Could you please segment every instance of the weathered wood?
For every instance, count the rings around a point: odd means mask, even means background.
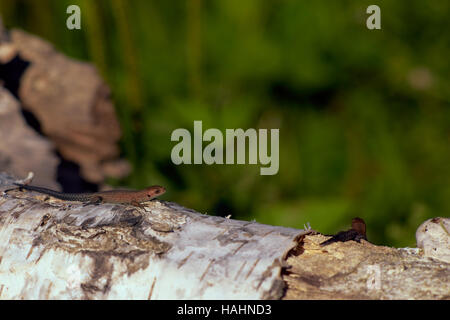
[[[8,90],[0,86],[0,171],[6,171],[18,176],[24,176],[31,171],[38,173],[36,181],[39,185],[44,185],[50,188],[59,188],[56,182],[57,168],[59,161],[55,154],[54,146],[51,142],[40,135],[27,125],[22,115],[19,103]]]
[[[118,142],[121,136],[121,131],[110,95],[110,90],[99,74],[94,65],[70,58],[59,52],[48,42],[36,36],[23,31],[14,29],[7,32],[3,28],[0,20],[0,63],[3,71],[0,75],[0,82],[16,96],[20,105],[33,119],[34,126],[48,139],[64,160],[78,164],[83,179],[94,184],[103,184],[106,177],[120,178],[129,174],[130,164],[119,156],[120,152]],[[33,171],[40,177],[54,177],[45,173],[37,164]],[[13,155],[15,160],[20,161],[20,154]],[[29,155],[36,149],[30,148]],[[0,130],[0,137],[5,130]],[[51,187],[51,183],[44,186]],[[3,166],[3,170],[9,170]],[[34,165],[35,161],[29,165]]]
[[[291,268],[284,272],[283,279],[288,285],[284,299],[450,299],[450,264],[444,261],[426,257],[421,249],[415,248],[394,248],[383,246],[377,246],[363,240],[359,243],[352,241],[341,243],[335,243],[325,247],[318,245],[328,237],[321,235],[306,236],[286,262]],[[296,255],[295,251],[301,253]]]

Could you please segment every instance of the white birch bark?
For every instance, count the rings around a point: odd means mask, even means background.
[[[148,203],[145,209],[129,206],[108,204],[83,206],[79,203],[56,200],[31,192],[10,191],[0,199],[0,299],[279,299],[283,294],[284,284],[280,275],[285,256],[289,250],[298,244],[297,239],[311,231],[279,227],[204,215],[170,202],[156,200]],[[10,187],[12,180],[0,174],[0,190]]]

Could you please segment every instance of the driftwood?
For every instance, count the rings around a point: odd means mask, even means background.
[[[54,152],[54,145],[47,139],[41,136],[26,124],[21,112],[19,103],[8,90],[0,86],[0,171],[6,171],[18,176],[24,176],[31,171],[38,173],[37,183],[56,189],[59,185],[56,183],[57,169],[59,161]]]
[[[360,244],[352,241],[321,247],[317,244],[328,238],[311,230],[291,229],[204,215],[174,203],[158,200],[149,202],[144,208],[109,204],[84,206],[79,203],[61,201],[36,193],[14,190],[4,194],[0,200],[0,299],[318,299],[449,299],[449,263],[423,256],[420,249],[398,249],[372,245],[364,240]],[[5,174],[0,174],[0,191],[10,188],[13,179]]]
[[[90,183],[99,184],[103,183],[106,177],[125,177],[130,171],[129,163],[119,157],[120,150],[118,144],[121,132],[110,95],[110,90],[92,64],[74,60],[55,50],[51,44],[40,38],[20,30],[4,31],[0,20],[0,82],[13,96],[14,109],[22,108],[32,120],[34,128],[46,136],[53,149],[50,154],[47,149],[32,148],[25,140],[14,140],[19,144],[28,146],[28,154],[32,157],[54,157],[54,151],[58,152],[63,159],[79,166],[81,176]],[[5,157],[0,147],[0,168],[21,175],[23,168],[35,165],[35,161],[18,168],[23,155],[8,153]],[[38,177],[50,177],[55,181],[54,174],[49,174],[37,164],[32,171],[36,172]],[[13,158],[15,165],[12,169],[1,163],[2,157]],[[0,126],[0,139],[9,134],[5,127]],[[16,128],[17,135],[30,135],[31,128],[21,132]],[[0,98],[5,104],[6,90],[1,88]],[[44,180],[39,183],[52,188],[54,183]],[[7,121],[0,108],[0,123]],[[49,163],[49,170],[56,170],[54,163]],[[9,106],[9,114],[13,112]],[[20,110],[17,115],[21,116]]]

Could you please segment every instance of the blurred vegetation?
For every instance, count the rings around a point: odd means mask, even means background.
[[[450,95],[449,70],[450,26],[449,21],[450,1],[375,1],[381,8],[382,30],[369,31],[366,27],[366,8],[374,1],[311,1],[265,0],[227,1],[71,0],[0,0],[1,15],[7,28],[21,28],[49,40],[59,50],[72,57],[94,62],[112,89],[118,115],[124,131],[122,143],[123,155],[134,165],[134,171],[126,180],[113,183],[139,187],[161,183],[170,191],[163,197],[200,211],[271,224],[301,228],[306,221],[322,233],[332,233],[348,228],[352,217],[359,216],[367,221],[369,239],[375,243],[398,246],[415,246],[414,231],[426,218],[450,215]],[[203,120],[203,128],[280,128],[280,172],[274,176],[259,176],[259,165],[173,165],[169,156],[175,143],[170,141],[171,132],[177,128],[193,129],[193,120]],[[69,4],[78,4],[82,12],[82,31],[70,31],[65,27],[66,9]]]

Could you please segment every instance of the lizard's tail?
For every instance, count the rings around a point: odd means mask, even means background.
[[[15,183],[20,189],[26,189],[24,190],[34,191],[45,194],[55,197],[59,198],[62,194],[60,192],[49,189],[43,187],[39,187],[35,186],[21,184]]]
[[[85,201],[89,200],[88,195],[89,194],[64,193],[49,189],[42,187],[27,185],[26,185],[15,183],[20,189],[26,189],[24,190],[34,191],[52,196],[53,197],[63,200],[76,201]]]

